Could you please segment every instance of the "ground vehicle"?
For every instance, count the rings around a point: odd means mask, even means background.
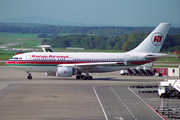
[[[160,82],[160,84],[158,90],[158,96],[159,96],[163,98],[171,98],[178,97],[176,98],[180,99],[180,80],[167,80]]]
[[[121,70],[120,73],[122,75],[129,75],[129,74],[127,70]]]

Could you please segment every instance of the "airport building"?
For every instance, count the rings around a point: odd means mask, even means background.
[[[155,67],[157,68],[154,68],[154,73],[155,75],[158,74],[157,76],[161,76],[174,77],[180,77],[180,66],[177,68],[167,68],[163,67],[159,68]]]
[[[180,65],[179,68],[168,68],[168,76],[171,77],[180,77]]]

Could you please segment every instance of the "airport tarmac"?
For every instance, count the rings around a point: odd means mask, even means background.
[[[26,72],[17,70],[10,67],[4,66],[0,66],[0,120],[146,120],[161,120],[166,119],[154,111],[152,107],[160,105],[161,99],[155,93],[147,94],[138,93],[138,89],[130,89],[129,86],[132,85],[155,85],[160,83],[158,82],[169,78],[165,77],[151,77],[143,76],[145,77],[133,76],[120,76],[118,72],[96,74],[92,74],[95,80],[86,80],[88,81],[80,80],[76,80],[75,77],[65,78],[59,78],[51,76],[47,76],[43,73],[32,73],[33,79],[28,81]],[[171,105],[180,105],[179,100],[174,99],[168,103]],[[164,99],[164,104],[166,101]]]

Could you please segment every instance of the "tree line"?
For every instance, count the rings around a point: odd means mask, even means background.
[[[121,35],[117,36],[110,36],[112,37],[104,36],[86,35],[70,35],[64,36],[54,37],[48,40],[49,39],[43,39],[42,43],[40,44],[47,44],[52,46],[53,47],[57,48],[76,47],[82,47],[86,49],[90,49],[107,50],[122,50],[127,51],[131,50],[140,44],[149,34],[150,33],[139,32],[138,33],[134,33]],[[166,38],[165,42],[162,47],[161,51],[164,52],[173,52],[179,50],[180,50],[180,34],[170,35],[169,33]]]
[[[25,24],[22,26],[15,24],[8,25],[0,22],[0,32],[16,33],[29,34],[40,34],[36,37],[43,38],[51,38],[50,40],[44,39],[41,44],[49,44],[53,46],[54,47],[59,47],[63,48],[68,47],[82,47],[86,49],[113,50],[123,50],[125,51],[130,50],[136,47],[154,28],[155,27],[129,27],[107,26],[101,26],[103,27],[97,26],[63,26],[41,25],[37,24],[27,25]],[[162,47],[161,51],[166,52],[180,51],[180,27],[177,28],[171,27],[166,38],[166,40]],[[57,36],[60,34],[67,34],[64,36]]]
[[[140,32],[142,31],[146,33],[150,33],[154,28],[155,27],[121,27],[111,26],[97,27],[99,26],[88,27],[68,26],[38,26],[28,27],[14,26],[0,25],[0,32],[16,33],[29,34],[83,34],[87,35],[88,34],[92,35],[105,36],[111,37],[112,36],[118,36],[122,35],[127,34],[138,32]],[[176,34],[180,33],[180,26],[179,28],[175,28],[171,27],[168,33],[171,34]]]

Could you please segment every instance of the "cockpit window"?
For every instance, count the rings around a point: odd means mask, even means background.
[[[14,57],[12,58],[10,59],[17,59],[18,61],[18,57]]]

